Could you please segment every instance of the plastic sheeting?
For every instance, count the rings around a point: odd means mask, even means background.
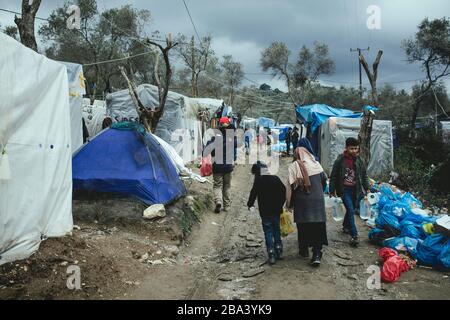
[[[355,113],[350,110],[330,107],[330,106],[322,104],[312,104],[314,105],[297,106],[296,110],[297,118],[301,121],[307,123],[311,125],[311,131],[313,132],[331,117],[357,118],[361,118],[362,113]]]
[[[83,97],[86,93],[84,80],[83,70],[81,65],[72,63],[64,62],[60,62],[67,67],[69,86],[69,96],[71,123],[71,131],[72,151],[73,153],[80,148],[83,144],[82,112]]]
[[[258,120],[258,123],[260,127],[269,128],[271,128],[275,126],[275,120],[268,118],[264,117],[260,117]]]
[[[95,100],[93,105],[88,104],[84,104],[82,110],[82,114],[89,132],[89,137],[92,138],[102,131],[102,125],[104,120],[107,116],[107,110],[104,101]],[[89,102],[89,100],[85,102]]]
[[[133,128],[107,129],[100,133],[91,141],[83,146],[73,158],[73,176],[74,190],[118,194],[139,199],[148,205],[159,204],[168,204],[186,193],[184,185],[178,175],[175,165],[157,140],[151,135]]]
[[[241,121],[240,126],[244,129],[248,128],[257,131],[258,126],[259,122],[258,119],[247,117],[245,115]]]
[[[343,151],[345,147],[345,140],[350,137],[357,138],[360,128],[360,119],[342,118],[337,118],[331,117],[321,127],[321,138],[320,142],[321,156],[321,163],[328,176],[331,172],[333,164],[336,159]],[[383,120],[374,120],[373,125],[371,141],[371,158],[367,170],[369,176],[374,177],[378,177],[393,170],[393,149],[392,126],[392,122]]]
[[[68,80],[66,67],[39,54],[24,46],[10,37],[0,33],[0,96],[0,149],[5,151],[9,158],[10,179],[0,179],[0,264],[26,258],[39,248],[42,238],[63,236],[71,232],[73,226],[72,213],[71,136]],[[0,150],[0,163],[6,158]]]
[[[198,120],[198,113],[203,110],[207,110],[212,113],[216,106],[222,104],[222,100],[206,99],[194,99],[169,91],[166,102],[163,116],[160,120],[156,129],[155,134],[170,144],[183,159],[184,163],[189,163],[200,157],[203,149],[203,130],[202,121]],[[128,90],[123,90],[108,95],[106,100],[107,106],[107,114],[112,118],[114,122],[125,121],[138,121],[138,116],[134,104]],[[157,86],[145,84],[137,87],[138,95],[144,106],[150,109],[155,109],[159,104],[159,98]]]
[[[441,121],[442,131],[442,138],[444,143],[446,144],[450,144],[450,121]]]

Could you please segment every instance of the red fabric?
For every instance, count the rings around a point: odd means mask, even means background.
[[[379,250],[379,255],[384,261],[383,267],[381,273],[381,281],[389,283],[397,281],[400,277],[401,273],[408,271],[410,268],[406,262],[399,256],[395,250],[388,248],[383,248]]]
[[[347,153],[347,151],[344,151],[344,166],[345,170],[344,183],[345,186],[349,186],[351,187],[356,185],[355,166],[356,158]]]
[[[201,161],[201,165],[200,172],[202,177],[204,177],[212,175],[212,159],[211,155],[206,156],[208,157],[203,157]]]
[[[224,117],[220,118],[220,124],[230,124],[230,119],[227,117]]]

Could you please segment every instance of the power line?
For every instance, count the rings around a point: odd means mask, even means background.
[[[13,14],[22,15],[22,13],[18,12],[5,9],[0,8],[0,12],[1,11]],[[49,22],[49,20],[44,18],[41,18],[36,16],[35,19],[41,20]]]
[[[200,44],[202,43],[202,42],[196,27],[191,15],[188,7],[185,0],[182,0],[183,2],[190,19],[192,25],[196,34]]]

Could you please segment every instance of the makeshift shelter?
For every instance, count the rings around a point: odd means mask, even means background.
[[[93,137],[102,131],[102,125],[104,120],[107,116],[107,111],[105,102],[100,100],[95,100],[92,106],[89,99],[84,99],[84,104],[82,110],[82,114],[86,124],[89,133],[89,137]]]
[[[200,99],[194,99],[169,91],[166,102],[163,116],[156,127],[155,134],[160,137],[171,145],[183,159],[184,163],[189,163],[200,157],[203,149],[202,139],[205,127],[204,126],[205,120],[202,112],[206,110],[212,113],[222,101],[211,99],[206,100]],[[107,109],[107,114],[112,118],[114,122],[125,121],[138,121],[138,115],[133,101],[128,90],[123,90],[108,95],[106,99]],[[155,109],[159,104],[158,87],[147,84],[138,86],[137,91],[140,100],[146,108]]]
[[[63,236],[71,232],[73,227],[72,212],[71,130],[67,68],[60,63],[49,59],[24,46],[12,38],[0,33],[0,112],[0,265],[6,263],[26,258],[38,249],[41,242],[45,238]]]
[[[350,137],[357,138],[360,130],[360,119],[331,117],[317,130],[320,132],[320,155],[321,163],[328,176],[331,172],[333,164],[336,159],[343,151],[345,147],[345,140]],[[393,147],[392,122],[385,120],[374,120],[373,123],[371,139],[371,156],[367,170],[369,176],[374,177],[379,177],[384,174],[388,174],[394,168],[393,159]]]
[[[119,123],[103,131],[80,149],[73,159],[73,177],[74,191],[84,191],[100,193],[107,193],[139,199],[147,205],[160,204],[167,204],[186,194],[186,189],[179,177],[174,163],[164,149],[153,136],[145,131],[141,125],[130,123]]]
[[[242,128],[245,130],[247,128],[257,131],[259,122],[258,119],[248,117],[244,116],[241,121],[240,126]]]
[[[320,137],[318,129],[328,118],[332,117],[355,118],[361,118],[362,113],[355,113],[351,110],[335,108],[322,104],[312,104],[314,105],[297,106],[296,111],[298,121],[307,128],[307,136],[310,140],[314,151],[320,159],[320,151],[319,147]]]
[[[450,144],[450,121],[441,121],[440,124],[441,124],[442,132],[442,139],[445,144]]]
[[[275,120],[268,118],[264,117],[260,117],[258,120],[258,123],[259,127],[270,128],[274,127],[276,123],[275,124]]]
[[[74,152],[80,148],[83,144],[82,112],[83,97],[86,93],[82,65],[71,63],[65,62],[61,63],[66,66],[68,75],[69,87],[69,102],[70,106],[71,126],[71,140],[72,152]]]

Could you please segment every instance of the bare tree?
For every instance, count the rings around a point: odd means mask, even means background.
[[[360,144],[360,155],[366,167],[368,165],[371,157],[370,150],[370,144],[373,122],[375,114],[372,110],[364,110],[363,116],[361,120],[361,126],[360,131],[358,137]],[[364,69],[369,80],[371,87],[372,104],[375,106],[379,106],[378,99],[377,88],[376,84],[378,73],[378,68],[383,51],[379,49],[377,56],[373,65],[373,72],[371,72],[367,63],[364,57],[360,51],[359,58],[360,62]]]
[[[229,89],[229,104],[233,106],[236,93],[236,89],[241,83],[244,76],[243,67],[241,63],[234,61],[232,55],[226,55],[222,58],[224,59],[221,65],[223,69],[225,81],[228,85]]]
[[[179,43],[173,43],[170,33],[166,40],[166,48],[157,43],[147,39],[146,42],[159,48],[163,57],[165,65],[165,74],[163,80],[161,76],[159,64],[159,54],[157,57],[154,69],[154,76],[158,87],[159,105],[152,110],[152,106],[144,106],[140,100],[138,94],[137,89],[133,81],[129,79],[128,75],[123,67],[119,68],[128,85],[130,93],[141,121],[148,132],[154,132],[159,121],[163,115],[172,76],[172,71],[169,58],[169,51]]]
[[[37,52],[38,51],[37,44],[35,36],[35,21],[36,15],[41,3],[41,0],[33,0],[30,6],[29,0],[22,0],[22,13],[21,18],[15,16],[15,22],[19,30],[20,37],[21,43],[28,47]]]
[[[199,93],[198,87],[199,77],[201,73],[207,70],[208,64],[213,56],[214,56],[214,52],[211,48],[211,43],[212,39],[211,34],[201,39],[201,42],[197,48],[195,44],[194,35],[188,44],[185,35],[180,35],[177,41],[183,45],[178,46],[177,51],[184,63],[191,72],[191,88],[193,97],[198,97]]]

